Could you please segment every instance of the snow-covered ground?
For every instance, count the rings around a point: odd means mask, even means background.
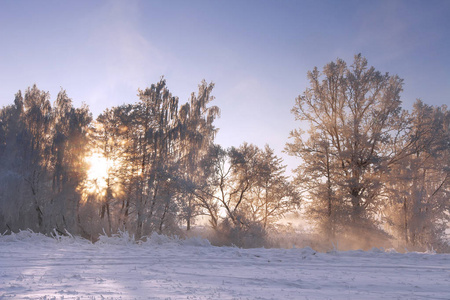
[[[446,299],[450,299],[450,254],[414,253],[403,254],[380,250],[318,253],[309,248],[299,249],[242,249],[230,247],[215,247],[201,239],[177,240],[155,235],[146,242],[139,244],[132,243],[126,236],[111,238],[102,237],[95,245],[83,239],[66,237],[54,239],[28,232],[22,232],[18,234],[0,236],[0,299],[210,299]]]

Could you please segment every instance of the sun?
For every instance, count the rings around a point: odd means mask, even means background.
[[[93,194],[95,193],[103,195],[107,187],[107,182],[109,167],[108,161],[105,156],[97,152],[93,152],[90,156],[85,159],[88,165],[86,184],[86,188],[89,193]]]

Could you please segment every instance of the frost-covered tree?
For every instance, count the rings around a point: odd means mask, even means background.
[[[49,93],[40,90],[35,86],[26,90],[23,98],[21,92],[17,93],[14,104],[3,108],[0,113],[2,138],[0,153],[0,202],[4,223],[0,224],[1,228],[13,231],[30,228],[36,231],[47,233],[56,229],[62,232],[66,229],[77,233],[76,209],[79,202],[77,187],[85,173],[81,159],[85,154],[85,130],[90,121],[90,114],[87,108],[74,109],[64,90],[59,93],[53,109],[51,105]]]
[[[162,79],[156,84],[154,84],[144,90],[139,90],[139,95],[141,106],[141,115],[140,119],[143,132],[143,139],[141,144],[142,150],[141,173],[144,183],[143,189],[136,209],[138,213],[137,228],[137,235],[139,236],[146,231],[162,231],[164,225],[173,220],[176,213],[177,207],[173,201],[175,193],[173,186],[174,183],[171,177],[174,167],[175,169],[174,160],[176,155],[174,148],[179,135],[178,112],[178,97],[174,97],[169,91],[166,86],[166,81]]]
[[[24,110],[23,117],[25,128],[24,137],[26,136],[27,143],[25,145],[23,160],[24,166],[22,175],[31,193],[33,207],[36,211],[38,224],[38,230],[42,230],[44,222],[43,212],[46,201],[49,201],[48,186],[51,151],[51,128],[53,123],[50,99],[49,93],[39,90],[35,85],[24,93]]]
[[[279,220],[284,217],[286,213],[293,211],[299,203],[299,197],[291,183],[285,175],[286,167],[283,163],[283,160],[275,155],[273,150],[267,144],[263,150],[259,148],[256,159],[256,164],[252,167],[256,169],[256,181],[253,187],[251,188],[250,193],[246,200],[242,205],[242,209],[248,217],[247,218],[262,225],[264,229],[273,226]]]
[[[387,187],[387,201],[385,209],[387,220],[387,228],[393,230],[393,234],[405,242],[407,246],[431,247],[444,250],[444,238],[450,219],[450,115],[445,106],[441,107],[428,106],[418,99],[414,105],[405,133],[399,140],[403,155],[391,165],[391,170]]]
[[[212,147],[209,159],[211,171],[206,185],[195,190],[196,196],[201,200],[199,204],[204,214],[209,216],[211,225],[232,242],[242,245],[241,237],[248,235],[259,236],[261,242],[266,229],[274,226],[277,221],[298,204],[298,197],[292,185],[284,175],[285,169],[281,159],[276,156],[271,148],[267,146],[263,150],[254,145],[245,143],[243,145],[225,150],[218,146]]]
[[[218,107],[207,106],[214,98],[210,95],[214,84],[200,83],[198,94],[192,94],[190,102],[179,107],[178,99],[169,92],[165,80],[161,81],[144,90],[139,91],[139,102],[105,110],[97,119],[91,135],[91,148],[102,156],[108,163],[108,169],[102,189],[97,189],[95,194],[89,188],[93,182],[85,182],[84,189],[88,191],[83,212],[85,222],[89,223],[94,234],[104,227],[108,234],[117,230],[127,230],[135,234],[137,238],[155,232],[170,234],[179,232],[179,224],[185,222],[189,225],[198,212],[198,199],[192,190],[205,182],[208,172],[204,171],[204,161],[213,142],[216,130],[212,123],[218,114]]]
[[[80,232],[80,224],[78,216],[79,208],[81,200],[81,194],[78,188],[80,184],[84,179],[86,175],[86,166],[84,162],[84,158],[88,151],[88,133],[89,125],[92,120],[92,116],[87,106],[83,105],[79,108],[73,107],[72,101],[68,96],[65,90],[61,90],[58,94],[53,109],[53,115],[51,159],[51,165],[50,169],[52,178],[52,204],[49,210],[50,215],[46,217],[53,220],[51,225],[61,231],[68,230],[75,233]]]
[[[286,148],[289,154],[299,157],[302,161],[298,168],[296,181],[310,199],[309,211],[328,236],[332,236],[337,230],[341,233],[349,232],[349,224],[360,230],[372,230],[376,221],[375,215],[379,212],[384,173],[386,173],[391,154],[389,149],[390,133],[399,131],[400,124],[400,93],[402,89],[402,81],[399,77],[381,73],[368,65],[367,60],[360,55],[356,55],[353,63],[350,67],[341,59],[326,65],[321,72],[316,68],[308,73],[310,85],[303,94],[296,98],[295,106],[292,111],[298,121],[302,121],[310,127],[308,133],[299,129],[291,132],[291,141]]]
[[[195,190],[204,186],[210,173],[207,160],[210,156],[210,152],[217,130],[212,122],[219,116],[221,110],[216,106],[207,106],[215,98],[211,95],[214,84],[208,84],[204,81],[198,86],[198,94],[192,93],[190,101],[181,107],[179,112],[180,134],[180,139],[177,145],[177,150],[179,154],[178,163],[179,168],[177,178],[181,192],[180,196],[181,216],[186,222],[187,230],[190,230],[192,221],[197,216],[201,214],[201,206],[204,199],[198,198]]]
[[[0,180],[2,183],[0,186],[0,216],[1,226],[0,230],[4,231],[8,230],[13,231],[32,224],[21,224],[21,216],[30,213],[35,217],[35,214],[28,203],[24,200],[24,196],[29,198],[29,188],[25,190],[24,172],[23,151],[28,140],[25,134],[25,128],[23,120],[24,106],[22,93],[20,91],[15,95],[14,104],[4,107],[0,111],[1,136],[0,159]],[[32,221],[34,227],[36,228],[37,222]],[[32,219],[28,217],[26,221]]]

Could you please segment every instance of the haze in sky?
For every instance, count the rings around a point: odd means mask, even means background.
[[[136,103],[138,88],[144,89],[164,76],[172,93],[185,103],[202,79],[215,83],[215,104],[221,108],[221,118],[215,123],[220,130],[215,141],[225,147],[238,146],[245,141],[261,146],[268,144],[282,157],[292,170],[299,162],[281,153],[292,129],[301,126],[290,112],[296,97],[308,87],[306,72],[316,66],[320,69],[327,63],[339,57],[351,64],[355,54],[362,53],[377,70],[399,75],[404,80],[403,107],[409,109],[416,98],[421,98],[426,104],[441,105],[450,103],[450,1],[441,0],[425,1],[121,1],[0,1],[0,107],[13,103],[15,93],[36,83],[38,88],[50,92],[53,102],[60,89],[65,88],[77,107],[86,102],[95,116],[107,108],[125,103]]]

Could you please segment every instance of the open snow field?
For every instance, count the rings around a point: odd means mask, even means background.
[[[154,235],[146,243],[134,244],[125,236],[113,238],[104,237],[95,244],[76,238],[53,239],[28,232],[23,232],[10,236],[0,236],[0,299],[29,299],[443,299],[450,299],[450,254],[400,253],[375,250],[367,252],[359,251],[324,253],[317,253],[310,248],[298,249],[241,249],[230,247],[215,247],[201,239],[176,240]]]

